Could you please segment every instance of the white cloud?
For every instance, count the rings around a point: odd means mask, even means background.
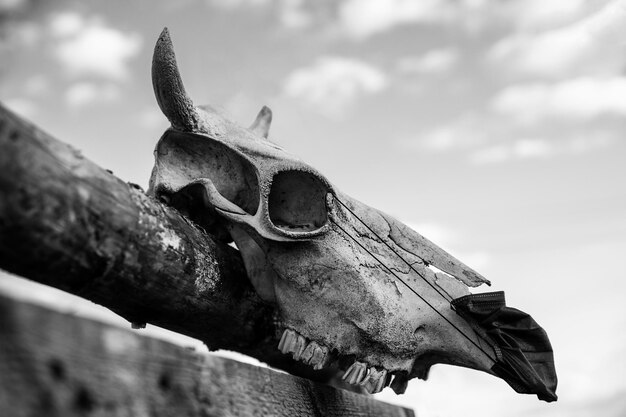
[[[617,74],[623,68],[623,48],[626,43],[626,0],[614,0],[593,14],[567,26],[538,33],[526,32],[517,33],[496,43],[488,53],[488,60],[492,63],[502,66],[508,73],[550,77],[574,76],[584,74]]]
[[[397,64],[398,71],[405,73],[438,74],[446,72],[452,69],[459,62],[459,51],[449,48],[431,50],[420,56],[414,56],[404,57],[399,60]]]
[[[366,38],[375,34],[389,30],[399,25],[422,22],[431,22],[440,20],[446,16],[448,9],[445,2],[438,0],[388,0],[384,1],[378,0],[347,0],[339,7],[339,24],[347,34],[356,38]]]
[[[515,74],[525,74],[551,76],[559,76],[564,73],[577,72],[580,68],[574,64],[588,61],[585,52],[589,50],[590,42],[589,38],[577,30],[563,29],[565,30],[552,31],[537,36],[523,35],[516,35],[504,39],[493,46],[488,55],[490,61],[504,66],[508,72]]]
[[[538,139],[521,139],[510,142],[507,142],[488,147],[472,152],[469,157],[471,162],[478,164],[500,163],[513,159],[544,158],[551,156],[554,152],[553,146],[549,141]]]
[[[288,77],[284,86],[284,91],[287,96],[303,100],[315,107],[319,111],[331,115],[336,115],[341,113],[360,96],[378,93],[384,90],[389,83],[385,74],[378,69],[364,62],[354,59],[339,57],[321,57],[314,65],[295,70]]]
[[[431,151],[446,151],[458,145],[459,131],[455,126],[441,126],[428,131],[420,137],[420,145]]]
[[[578,155],[602,149],[617,143],[623,135],[623,121],[626,114],[626,77],[611,77],[601,78],[581,77],[557,82],[523,83],[506,87],[495,94],[486,107],[480,107],[423,132],[411,140],[402,140],[403,146],[433,152],[453,152],[465,154],[472,164],[491,164],[514,160],[518,161],[544,159],[570,155]]]
[[[569,155],[584,154],[594,150],[604,148],[615,142],[615,136],[602,131],[596,132],[590,131],[584,133],[579,136],[575,135],[563,138],[546,139],[534,138],[511,140],[504,140],[492,145],[473,151],[469,154],[469,161],[478,165],[502,163],[513,160],[536,159],[543,159],[553,157],[560,155]]]
[[[117,85],[110,83],[103,84],[88,82],[79,82],[70,86],[65,93],[65,100],[68,105],[76,108],[100,102],[109,102],[118,99],[121,95],[121,91]]]
[[[50,33],[55,37],[63,37],[75,35],[80,31],[84,29],[87,23],[82,15],[75,12],[60,12],[53,15],[50,20],[49,25]]]
[[[423,149],[434,152],[443,152],[464,150],[474,148],[488,141],[490,137],[497,136],[497,133],[493,133],[493,126],[485,122],[483,114],[470,112],[454,120],[444,123],[437,127],[425,131],[418,135],[418,141],[411,141],[410,147],[415,148]]]
[[[87,19],[79,14],[71,13],[58,13],[51,18],[49,27],[51,33],[56,39],[55,56],[71,76],[95,76],[115,80],[123,80],[129,76],[128,61],[140,51],[142,40],[137,33],[126,33],[105,25],[100,19],[94,18]]]
[[[524,123],[534,123],[539,120],[554,117],[584,119],[591,119],[605,114],[614,115],[622,117],[626,116],[626,77],[595,78],[583,77],[550,84],[546,83],[523,84],[506,87],[493,98],[491,106],[497,113],[509,116],[514,120]]]
[[[570,22],[573,19],[579,18],[585,10],[588,3],[586,0],[552,0],[548,1],[542,0],[518,0],[509,4],[511,15],[515,18],[517,26],[523,29],[530,30],[551,27]]]

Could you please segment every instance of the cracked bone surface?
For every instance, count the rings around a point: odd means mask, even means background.
[[[489,282],[476,272],[397,220],[342,193],[314,168],[267,139],[272,112],[265,107],[250,128],[241,127],[209,107],[195,107],[183,86],[168,32],[164,30],[157,42],[153,60],[153,83],[158,104],[172,125],[156,144],[154,168],[148,192],[179,210],[209,233],[225,241],[234,241],[241,253],[248,276],[259,295],[266,301],[277,305],[280,315],[277,319],[284,330],[278,349],[317,369],[336,363],[345,372],[344,380],[372,392],[379,392],[393,379],[391,386],[396,392],[403,392],[409,379],[416,377],[425,378],[431,365],[441,362],[490,372],[493,362],[489,345],[479,338],[469,325],[450,308],[450,300],[468,294],[468,288]]]

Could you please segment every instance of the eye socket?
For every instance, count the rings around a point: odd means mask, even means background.
[[[270,219],[277,228],[292,232],[309,232],[317,230],[327,223],[326,195],[329,191],[327,186],[316,176],[308,172],[293,170],[278,172],[273,178],[268,201],[268,207]]]
[[[218,192],[227,199],[251,215],[256,213],[259,203],[259,186],[254,166],[247,160],[224,144],[208,138],[179,132],[171,132],[161,141],[157,150],[157,156],[161,178],[167,178],[172,188],[181,189],[191,182],[200,178],[208,178],[215,186]]]

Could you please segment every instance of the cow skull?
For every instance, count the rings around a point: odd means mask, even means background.
[[[263,108],[250,128],[240,127],[209,107],[196,107],[186,93],[178,70],[169,34],[165,28],[156,45],[152,71],[154,89],[159,106],[172,125],[158,142],[155,152],[156,163],[150,181],[149,193],[178,209],[210,233],[225,241],[233,240],[240,251],[250,280],[261,298],[278,306],[283,333],[278,349],[317,369],[336,361],[344,371],[344,380],[376,393],[389,384],[398,393],[404,392],[408,379],[415,377],[425,378],[433,363],[448,363],[490,372],[493,351],[450,306],[450,300],[468,294],[468,289],[489,281],[402,223],[342,193],[314,168],[267,140],[272,114],[268,107]]]

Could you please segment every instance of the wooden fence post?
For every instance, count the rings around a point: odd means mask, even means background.
[[[204,341],[212,349],[222,348],[241,352],[306,379],[209,355],[199,355],[182,348],[88,320],[72,317],[0,296],[0,414],[15,417],[40,415],[55,416],[89,415],[108,416],[148,415],[153,416],[291,415],[412,416],[412,411],[376,401],[369,397],[317,384],[310,380],[327,381],[337,369],[315,371],[277,351],[279,333],[274,324],[275,307],[261,301],[246,278],[239,252],[214,240],[174,210],[147,197],[139,187],[125,183],[83,157],[79,152],[47,135],[0,105],[0,268],[101,304],[132,322],[148,322]]]
[[[277,350],[280,335],[274,325],[274,306],[261,302],[246,277],[238,251],[217,242],[175,211],[146,196],[138,187],[124,182],[85,158],[76,149],[56,140],[0,105],[0,268],[24,277],[82,297],[102,305],[132,322],[149,323],[202,340],[212,349],[220,348],[241,352],[288,372],[318,380],[328,380],[330,371],[314,371]]]
[[[187,349],[126,330],[14,300],[0,295],[0,415],[10,417],[44,416],[49,417],[93,416],[104,417],[141,416],[161,417],[184,416],[188,417],[255,416],[386,416],[409,417],[414,415],[411,410],[374,400],[370,397],[322,385],[305,379],[209,354],[199,354]]]

